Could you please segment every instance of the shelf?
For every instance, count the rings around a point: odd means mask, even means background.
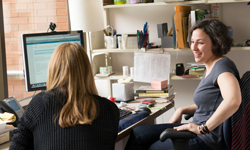
[[[122,79],[126,79],[130,77],[131,77],[133,81],[133,77],[131,76],[123,76],[122,73],[116,73],[108,77],[94,77],[95,79],[96,81],[96,79],[101,80],[115,80]],[[173,76],[169,78],[171,79],[169,80],[200,80],[203,78],[201,77],[195,77],[185,78],[177,76]]]
[[[250,46],[246,46],[244,47],[232,47],[231,50],[250,50]]]
[[[216,3],[234,3],[245,2],[249,2],[249,0],[207,0],[208,5],[209,4]]]
[[[200,4],[204,4],[221,3],[234,3],[245,2],[249,2],[249,0],[201,0],[199,1],[187,1],[171,2],[161,2],[149,3],[145,3],[129,4],[113,5],[108,5],[104,6],[104,9],[121,8],[125,8],[142,7],[148,7],[161,6],[178,5],[187,5]]]
[[[94,49],[96,50],[92,50],[92,54],[99,53],[118,53],[133,52],[140,51],[140,49]],[[165,52],[173,51],[171,52],[176,51],[190,51],[190,50],[189,48],[181,49],[165,48],[164,49]],[[158,51],[161,49],[159,48],[154,48],[156,49],[152,49],[146,50],[150,52]]]
[[[200,80],[203,78],[201,77],[191,77],[185,78],[178,76],[174,76],[169,78],[171,79],[169,80]]]
[[[99,53],[119,53],[130,52],[134,52],[138,50],[139,49],[94,49],[96,50],[92,50],[92,54]]]
[[[96,77],[95,75],[94,79],[96,79],[103,80],[101,79],[108,80],[115,80],[122,79],[126,79],[130,77],[133,79],[133,76],[123,76],[122,73],[116,73],[108,77]]]
[[[176,5],[181,5],[196,4],[205,4],[205,1],[183,1],[179,2],[167,2],[169,3],[163,2],[147,3],[141,3],[133,4],[129,4],[113,5],[108,5],[104,6],[104,9],[115,8],[122,8],[131,7],[129,8],[134,7],[146,7],[161,6]]]
[[[140,51],[139,49],[94,49],[96,50],[92,50],[92,54],[103,53],[124,53],[128,52],[129,53],[133,52]],[[164,47],[164,51],[167,52],[182,51],[191,51],[191,49],[189,48],[181,49],[165,48]],[[231,50],[250,50],[250,49],[249,45],[248,47],[232,47]],[[155,48],[157,49],[150,49],[146,51],[150,51],[149,52],[159,51],[160,48]]]

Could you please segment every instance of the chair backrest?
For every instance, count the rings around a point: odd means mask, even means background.
[[[250,105],[250,71],[247,71],[242,77],[240,83],[241,92],[242,96],[242,102],[239,108],[236,112],[231,118],[232,134],[232,143],[231,145],[232,149],[250,149]]]
[[[231,120],[231,116],[230,118],[223,122],[223,134],[224,140],[226,145],[229,150],[231,149],[232,141],[232,131]]]

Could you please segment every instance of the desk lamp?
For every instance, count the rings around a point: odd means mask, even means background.
[[[87,50],[88,55],[90,60],[91,65],[92,63],[92,59],[91,52],[92,48],[91,43],[91,39],[90,32],[95,31],[100,31],[104,29],[104,15],[103,10],[104,12],[102,0],[70,0],[68,1],[69,9],[69,13],[71,30],[83,30],[83,32],[86,32]]]

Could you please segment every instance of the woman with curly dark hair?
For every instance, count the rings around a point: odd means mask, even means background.
[[[189,144],[189,150],[195,150],[200,149],[204,150],[221,149],[227,149],[223,136],[223,122],[233,115],[237,110],[241,103],[241,95],[239,83],[240,77],[234,62],[225,56],[230,50],[233,40],[228,35],[227,27],[220,21],[213,19],[207,19],[199,22],[189,29],[189,43],[196,62],[203,63],[205,64],[206,70],[202,79],[194,93],[193,98],[195,104],[185,107],[178,108],[173,115],[168,124],[147,125],[134,128],[126,146],[126,150],[143,150],[147,149],[152,150],[158,150],[173,149],[172,141],[169,138],[162,143],[159,139],[160,134],[167,128],[173,128],[179,131],[184,130],[188,130],[198,135],[196,138],[190,139]],[[194,114],[192,122],[187,124],[181,124],[182,114]]]

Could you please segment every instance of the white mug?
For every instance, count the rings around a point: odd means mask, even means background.
[[[117,48],[116,41],[116,36],[105,36],[105,47],[108,49],[112,49]]]

